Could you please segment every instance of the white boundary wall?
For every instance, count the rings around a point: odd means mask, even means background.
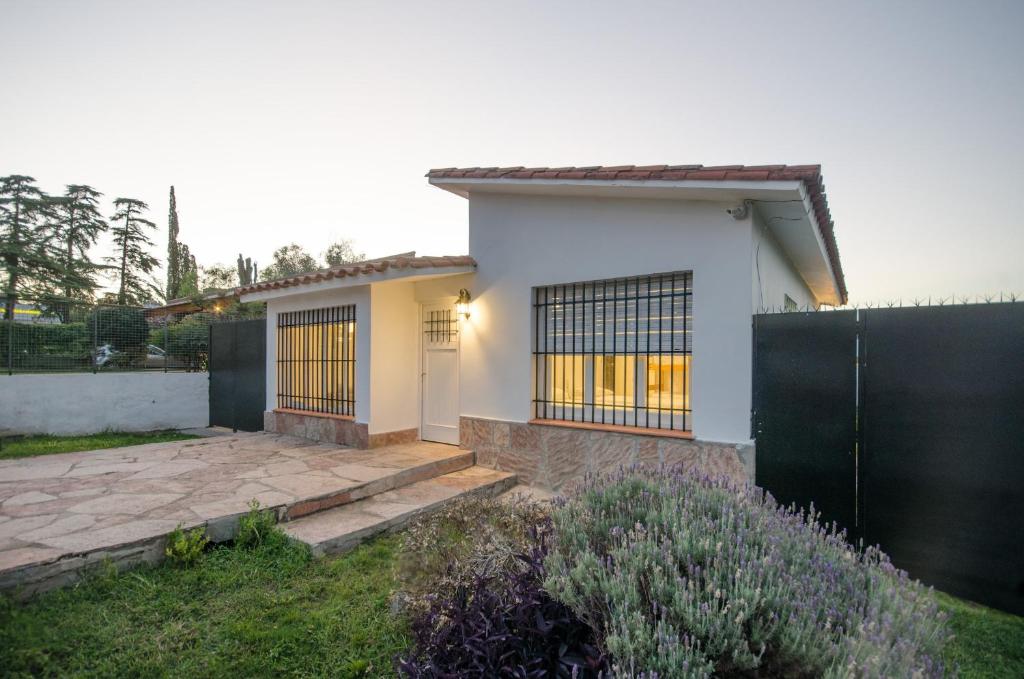
[[[26,434],[85,434],[106,431],[143,431],[204,427],[209,425],[208,373],[154,372],[95,374],[83,373],[27,374],[0,377],[0,427]]]

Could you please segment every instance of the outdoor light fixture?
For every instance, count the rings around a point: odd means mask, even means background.
[[[470,315],[470,306],[471,296],[467,289],[461,288],[456,303],[456,310],[458,315],[465,319],[468,319]]]

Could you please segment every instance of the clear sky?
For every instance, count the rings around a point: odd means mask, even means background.
[[[107,195],[145,199],[160,229],[154,254],[165,254],[168,186],[176,186],[182,237],[202,264],[232,263],[239,252],[268,263],[274,247],[294,241],[319,254],[333,238],[350,237],[371,257],[415,248],[422,255],[466,252],[466,201],[428,186],[423,175],[429,167],[513,165],[821,163],[852,302],[1024,290],[1024,227],[1020,203],[1024,167],[1024,1],[1005,2],[472,2],[131,2],[0,0],[0,173],[28,173],[55,194],[67,183],[89,183]]]

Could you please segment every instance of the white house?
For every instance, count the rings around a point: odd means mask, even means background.
[[[418,257],[409,253],[241,288],[242,301],[267,301],[267,429],[368,448],[420,439],[458,444],[475,450],[478,463],[516,472],[526,482],[554,489],[586,471],[632,462],[685,461],[708,470],[752,479],[754,450],[751,436],[752,314],[762,309],[844,304],[846,291],[819,166],[688,166],[440,169],[428,172],[429,183],[469,201],[469,254],[455,257]]]

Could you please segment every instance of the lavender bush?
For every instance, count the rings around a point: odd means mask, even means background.
[[[618,676],[649,677],[754,676],[898,677],[942,675],[941,647],[950,636],[932,593],[895,568],[880,551],[870,548],[860,552],[846,544],[843,534],[818,524],[813,515],[778,506],[771,496],[756,488],[738,488],[726,480],[697,477],[676,469],[649,470],[637,468],[602,478],[588,477],[571,499],[557,503],[553,511],[553,544],[547,560],[546,590],[595,630]]]

